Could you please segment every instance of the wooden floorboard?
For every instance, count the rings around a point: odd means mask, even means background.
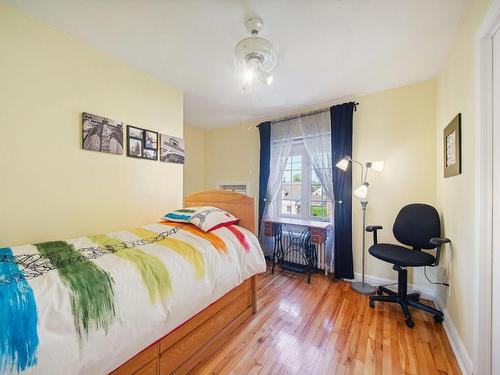
[[[392,304],[376,303],[374,310],[368,307],[368,297],[353,292],[347,282],[332,280],[319,274],[312,275],[311,284],[307,284],[302,275],[279,271],[274,274],[268,272],[258,277],[258,312],[244,322],[213,357],[196,368],[192,373],[203,374],[379,374],[409,374],[428,375],[461,374],[442,325],[435,323],[431,315],[418,310],[411,309],[415,326],[412,330],[406,327],[400,308]]]

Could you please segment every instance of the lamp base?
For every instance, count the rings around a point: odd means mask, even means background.
[[[368,295],[374,294],[375,290],[375,287],[365,282],[366,283],[360,282],[352,282],[351,285],[352,289],[358,293]]]

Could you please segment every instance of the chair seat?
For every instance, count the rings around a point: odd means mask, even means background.
[[[369,248],[369,253],[375,257],[384,261],[403,267],[410,266],[431,266],[435,261],[435,257],[428,253],[422,251],[414,250],[398,245],[381,243],[374,245]]]

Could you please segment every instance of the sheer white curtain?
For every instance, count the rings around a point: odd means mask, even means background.
[[[331,206],[330,219],[331,226],[328,234],[327,245],[327,260],[330,266],[329,272],[333,272],[334,242],[334,212],[335,200],[333,186],[332,157],[331,144],[331,128],[330,111],[320,113],[299,118],[299,125],[307,152],[309,156],[311,165],[319,180],[324,194],[330,202]]]
[[[276,123],[271,125],[270,154],[270,172],[265,200],[266,200],[263,216],[263,220],[274,216],[277,209],[276,205],[278,200],[278,195],[280,191],[282,179],[287,160],[290,154],[294,138],[298,133],[298,119],[291,119],[293,120]],[[271,255],[272,251],[272,242],[262,234],[265,227],[261,226],[260,238],[265,255]]]

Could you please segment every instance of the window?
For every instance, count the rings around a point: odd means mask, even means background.
[[[316,217],[326,219],[330,216],[329,202],[325,194],[315,171],[311,167],[310,171],[311,175],[310,190],[310,217]]]
[[[276,215],[279,216],[291,217],[314,220],[328,220],[331,213],[331,204],[324,193],[319,179],[311,166],[308,154],[302,141],[297,140],[292,147],[292,150],[285,167],[282,178],[280,201],[278,205]]]
[[[283,214],[300,215],[301,209],[302,183],[302,155],[296,154],[289,157],[282,177],[281,196],[281,213]]]

